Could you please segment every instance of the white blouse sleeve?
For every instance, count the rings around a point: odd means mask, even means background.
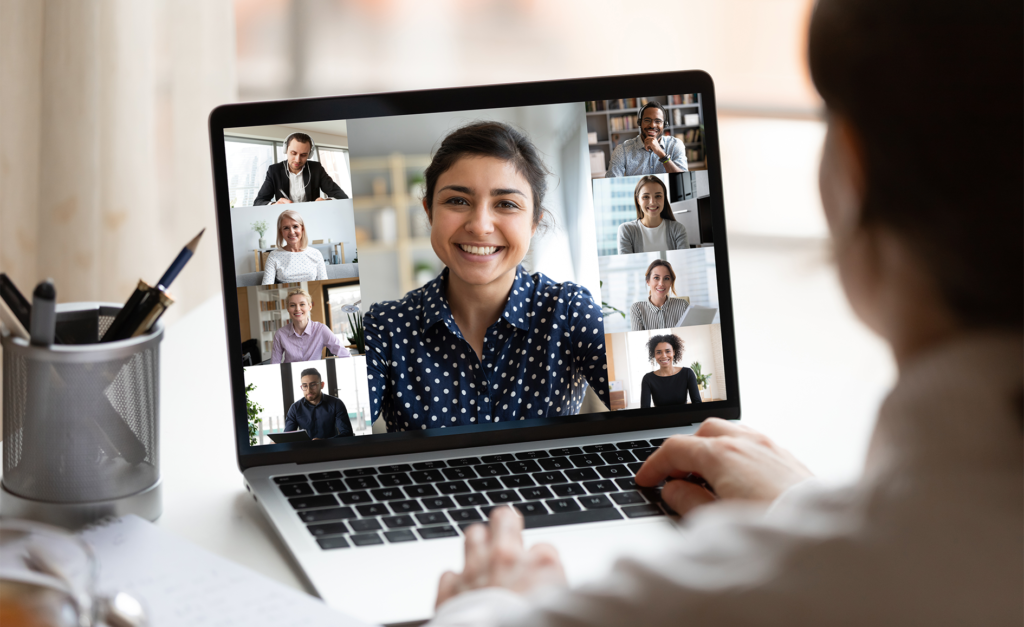
[[[324,260],[320,252],[316,249],[311,248],[312,254],[315,258],[316,264],[316,276],[315,280],[326,280],[328,277]]]
[[[278,264],[277,260],[276,251],[272,251],[268,256],[266,260],[264,274],[262,280],[262,285],[270,285],[276,283],[276,273]]]

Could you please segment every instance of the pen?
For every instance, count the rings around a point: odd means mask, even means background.
[[[193,255],[205,230],[205,228],[184,247],[158,282],[156,287],[167,289]]]
[[[56,294],[52,280],[48,279],[37,285],[33,293],[33,299],[31,311],[30,336],[30,341],[32,345],[44,347],[50,346],[54,340],[56,320],[55,307]]]

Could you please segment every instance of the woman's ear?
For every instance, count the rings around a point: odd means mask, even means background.
[[[432,225],[432,219],[431,210],[426,197],[422,199],[423,210],[424,209],[426,216],[428,220],[428,224]]]
[[[827,129],[819,173],[819,185],[824,210],[829,227],[835,240],[843,241],[861,226],[863,205],[866,191],[866,172],[864,148],[859,134],[847,118],[841,114],[829,112]]]

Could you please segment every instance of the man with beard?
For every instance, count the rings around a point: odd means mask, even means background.
[[[684,146],[682,142],[671,136],[663,136],[665,121],[667,116],[664,107],[655,101],[643,105],[637,116],[640,129],[639,135],[620,144],[612,153],[610,166],[605,177],[638,176],[661,173],[670,173],[687,171],[687,164]]]

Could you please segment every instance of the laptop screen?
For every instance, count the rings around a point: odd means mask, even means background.
[[[233,262],[235,307],[229,306],[228,330],[236,336],[245,395],[249,448],[317,447],[557,424],[583,415],[591,419],[678,415],[724,407],[734,393],[732,349],[723,339],[719,273],[713,198],[706,131],[706,99],[700,92],[644,96],[626,92],[622,98],[398,115],[378,115],[222,128],[225,179],[217,182],[219,199],[226,190],[230,209],[230,234],[221,236],[225,269]]]

